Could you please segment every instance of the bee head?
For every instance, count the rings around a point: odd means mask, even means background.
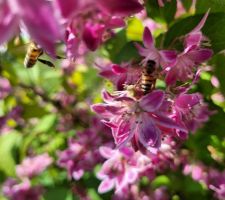
[[[151,67],[149,66],[155,66],[156,64],[157,63],[153,60],[148,60],[147,62],[147,66]]]

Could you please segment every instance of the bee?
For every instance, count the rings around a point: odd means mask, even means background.
[[[144,67],[142,71],[140,84],[141,88],[141,92],[142,91],[144,95],[150,92],[155,89],[155,85],[156,83],[157,77],[156,62],[152,60],[148,60],[146,65]]]
[[[48,66],[49,67],[55,67],[55,65],[51,62],[50,61],[39,58],[42,54],[43,56],[44,51],[43,50],[38,44],[34,42],[30,42],[28,46],[26,55],[24,61],[24,66],[27,68],[32,68],[36,63],[38,61]],[[56,57],[56,58],[60,59],[63,57],[57,56]]]

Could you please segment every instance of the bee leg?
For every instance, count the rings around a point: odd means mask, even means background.
[[[55,67],[55,66],[52,62],[38,58],[37,60],[46,65],[50,67],[56,68]]]
[[[64,57],[56,55],[55,58],[58,59],[67,59]]]

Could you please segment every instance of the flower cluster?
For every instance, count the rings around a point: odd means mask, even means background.
[[[112,95],[105,91],[102,94],[105,103],[95,104],[91,108],[104,119],[103,122],[111,128],[113,137],[118,148],[125,146],[129,141],[135,150],[139,150],[143,152],[147,149],[151,151],[156,151],[160,146],[163,135],[176,135],[179,137],[186,138],[189,131],[194,132],[203,122],[207,121],[210,113],[200,94],[196,93],[188,94],[188,91],[191,85],[187,83],[187,87],[176,85],[176,81],[186,81],[194,75],[193,67],[209,58],[212,54],[211,49],[204,49],[200,47],[203,37],[200,30],[204,24],[208,14],[207,12],[204,17],[196,28],[185,36],[185,49],[183,53],[178,53],[168,50],[159,50],[155,47],[152,35],[149,29],[145,27],[143,38],[145,48],[137,45],[140,55],[145,58],[140,62],[143,66],[147,65],[149,60],[153,60],[159,72],[161,67],[161,76],[166,73],[165,80],[167,86],[166,91],[156,89],[145,95],[138,92],[138,78],[142,80],[143,72],[140,66],[129,64],[120,66],[112,65],[108,72],[103,68],[101,68],[101,75],[112,80],[116,84],[117,88],[121,88],[122,84],[127,86],[123,88],[129,88],[130,85],[134,85],[133,94],[126,90],[118,92]],[[136,72],[131,78],[130,71],[134,72],[132,68],[136,68]],[[150,82],[147,84],[154,84]]]
[[[65,40],[67,48],[67,56],[70,58],[76,58],[88,50],[95,51],[98,47],[98,46],[113,34],[112,29],[125,26],[124,18],[140,11],[143,9],[142,5],[136,0],[123,1],[115,0],[117,1],[91,0],[83,1],[81,0],[77,1],[71,0],[67,1],[57,0],[53,2],[46,2],[45,0],[37,1],[33,0],[13,1],[4,0],[0,2],[0,28],[2,31],[0,35],[0,44],[10,39],[20,29],[25,29],[36,43],[37,42],[46,52],[53,56],[55,55],[55,44],[60,40]],[[39,13],[37,18],[36,13]]]
[[[142,59],[139,63],[133,62],[119,64],[107,64],[107,68],[98,63],[100,71],[100,75],[108,79],[113,82],[118,90],[111,94],[106,91],[102,92],[104,103],[94,104],[91,109],[100,116],[104,124],[111,128],[112,133],[116,146],[120,150],[101,150],[103,157],[107,158],[100,172],[99,178],[103,180],[99,187],[99,192],[104,192],[115,186],[117,192],[128,189],[129,184],[134,183],[142,167],[138,166],[140,155],[134,164],[130,160],[135,152],[129,153],[129,151],[139,151],[146,155],[149,160],[145,167],[153,171],[163,169],[167,162],[171,169],[183,162],[178,158],[175,163],[170,161],[175,159],[174,146],[174,141],[187,139],[189,132],[193,133],[207,121],[211,113],[208,109],[208,107],[200,93],[189,93],[190,89],[198,81],[199,73],[198,69],[200,64],[210,58],[212,54],[212,50],[202,47],[202,43],[205,38],[202,34],[201,30],[208,16],[208,11],[198,25],[191,32],[184,36],[184,51],[180,53],[172,50],[159,50],[155,47],[153,37],[149,29],[145,28],[143,36],[144,47],[138,44],[136,46]],[[147,80],[149,85],[154,84],[156,79],[160,79],[166,83],[165,90],[154,89],[155,85],[147,94],[143,93],[142,89]],[[151,72],[148,78],[142,76],[148,76],[144,70],[148,67],[149,61],[155,64],[157,75]]]
[[[196,131],[203,126],[215,112],[210,110],[211,102],[206,100],[204,94],[201,90],[203,66],[213,55],[212,49],[205,45],[211,42],[201,31],[209,15],[207,11],[196,27],[189,32],[174,38],[169,47],[164,45],[165,34],[174,23],[163,24],[149,18],[152,14],[151,2],[146,0],[25,0],[0,0],[0,44],[4,44],[18,34],[25,40],[27,35],[49,55],[57,58],[56,51],[65,51],[66,57],[61,63],[61,68],[56,67],[51,79],[46,68],[43,72],[36,67],[27,77],[34,80],[20,80],[27,69],[20,70],[17,66],[8,66],[14,55],[9,48],[17,40],[12,40],[8,45],[7,50],[2,51],[5,57],[0,64],[0,108],[4,108],[0,112],[0,144],[9,144],[6,149],[0,149],[0,155],[8,154],[12,170],[8,172],[0,164],[0,172],[7,176],[2,188],[3,195],[11,200],[36,200],[48,198],[56,191],[53,186],[69,200],[72,195],[83,200],[91,200],[92,190],[88,186],[93,178],[97,183],[99,196],[114,189],[111,199],[116,200],[160,200],[177,199],[176,195],[180,193],[175,186],[172,190],[163,183],[174,179],[172,172],[181,170],[178,176],[190,176],[214,194],[215,198],[225,200],[225,171],[204,164],[189,157],[191,149],[186,141],[197,136]],[[163,10],[169,5],[174,6],[177,2],[177,9],[173,11],[174,20],[186,12],[190,5],[185,5],[179,0],[156,0],[154,5]],[[216,147],[223,149],[224,144],[214,140],[215,146],[208,146],[214,160],[221,164],[225,156],[221,153],[217,158]],[[115,59],[114,55],[128,46],[133,51],[128,59]],[[215,90],[214,94],[222,94],[219,91],[222,86],[216,76],[212,76],[211,82]],[[16,129],[15,135],[24,136],[14,144],[8,137],[12,129]],[[101,77],[110,82],[108,90],[101,88]],[[118,44],[118,52],[110,52],[113,50],[117,51],[117,36],[122,36],[118,40],[124,42],[125,46]],[[14,149],[18,148],[18,159],[13,158]],[[155,41],[154,37],[159,28],[160,35]],[[65,188],[71,191],[67,197],[64,192]],[[40,181],[43,171],[47,178]],[[95,70],[89,65],[96,65]],[[177,40],[179,48],[175,49]],[[42,196],[46,190],[48,195]],[[58,49],[55,44],[61,44]],[[160,184],[156,183],[161,177]],[[50,170],[45,171],[50,165]],[[40,78],[35,73],[40,74]]]
[[[16,166],[16,173],[20,180],[18,180],[11,178],[6,181],[3,186],[3,192],[5,196],[12,200],[19,200],[32,199],[39,200],[43,192],[43,188],[40,186],[32,186],[31,180],[33,176],[34,177],[37,176],[43,172],[52,162],[52,158],[47,154],[43,154],[34,157],[26,158],[21,164]]]
[[[68,173],[68,177],[71,179],[79,180],[84,174],[87,171],[91,171],[97,163],[101,162],[102,161],[102,157],[100,155],[98,148],[101,145],[105,143],[110,146],[113,146],[110,136],[108,127],[104,125],[99,123],[99,120],[95,119],[92,119],[92,126],[95,128],[90,128],[80,132],[76,133],[77,138],[70,139],[68,142],[68,148],[63,151],[57,153],[59,158],[57,162],[58,166],[59,166],[66,169]],[[104,136],[102,135],[99,134],[104,134]]]

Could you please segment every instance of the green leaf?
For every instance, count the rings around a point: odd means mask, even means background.
[[[140,57],[139,56],[139,55],[135,46],[134,47],[134,42],[129,42],[127,39],[125,30],[122,30],[117,33],[114,38],[113,38],[106,43],[106,49],[108,52],[111,60],[115,63],[119,63],[129,61],[132,57],[132,59]]]
[[[119,53],[118,54],[115,60],[117,63],[126,62],[130,61],[130,59],[138,59],[139,57],[138,51],[137,51],[136,47],[135,47],[133,42],[130,42],[128,43],[124,46],[123,47]]]
[[[89,190],[88,188],[88,194],[91,198],[93,200],[102,200],[102,199],[99,195],[94,189],[90,188]]]
[[[225,12],[225,1],[223,0],[197,0],[196,3],[196,13],[205,13],[210,7],[210,13],[217,12]]]
[[[212,60],[212,62],[211,62],[214,67],[214,71],[216,76],[219,80],[220,84],[220,90],[225,96],[225,55],[223,54],[219,54],[215,56],[214,56]]]
[[[73,200],[73,198],[70,190],[69,189],[69,188],[60,187],[58,186],[59,187],[49,188],[47,191],[44,195],[44,200]]]
[[[165,2],[164,7],[159,7],[158,2],[157,0],[152,0],[150,1],[146,1],[146,7],[148,16],[153,19],[159,22],[167,22],[165,23],[170,24],[174,19],[174,18],[176,11],[177,5],[176,0],[172,0],[168,2]]]
[[[186,11],[190,11],[188,10],[190,9],[193,2],[193,0],[181,0],[181,2],[184,7]]]
[[[15,174],[15,165],[16,163],[14,157],[14,153],[16,149],[20,143],[22,138],[20,134],[16,132],[11,132],[7,134],[0,136],[0,156],[1,160],[0,165],[0,170],[3,171],[6,175],[10,176],[14,176]]]
[[[167,176],[163,175],[161,175],[157,177],[151,182],[153,183],[151,183],[154,188],[157,188],[161,186],[169,186],[171,184],[170,180]]]
[[[38,118],[42,117],[48,113],[46,109],[44,107],[40,107],[37,103],[33,103],[31,104],[24,104],[23,107],[23,118],[26,119],[37,117]]]
[[[55,125],[57,120],[57,116],[54,114],[51,114],[44,116],[39,122],[34,129],[33,132],[47,132]]]
[[[214,53],[217,53],[225,49],[225,26],[222,25],[225,24],[225,13],[214,13],[209,15],[207,20],[202,30],[205,35],[210,39],[210,42],[212,46],[211,48],[213,49]],[[168,31],[165,36],[164,45],[165,47],[169,47],[175,40],[177,38],[186,34],[192,30],[200,21],[202,19],[203,15],[195,15],[197,16],[192,16],[181,20],[173,25]]]

